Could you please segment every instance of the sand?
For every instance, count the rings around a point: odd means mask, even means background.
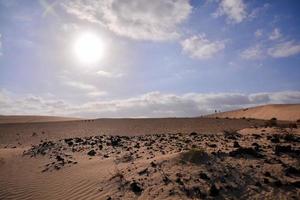
[[[279,122],[273,127],[265,127],[265,120],[235,119],[197,118],[168,118],[166,119],[104,119],[48,122],[29,122],[0,124],[0,199],[140,199],[300,199],[300,135],[299,124],[292,128],[286,125],[291,122]]]
[[[279,120],[294,121],[300,120],[300,104],[274,104],[272,105],[267,105],[255,107],[241,109],[232,111],[219,113],[211,115],[208,116],[210,117],[214,117],[227,118],[225,117],[234,118],[244,118],[242,117],[248,118],[263,119],[268,120],[275,117]]]
[[[18,123],[25,123],[42,122],[52,122],[65,121],[69,121],[80,120],[80,118],[63,117],[53,116],[33,116],[15,115],[11,116],[5,115],[0,115],[0,124],[4,124],[11,123],[13,124]]]

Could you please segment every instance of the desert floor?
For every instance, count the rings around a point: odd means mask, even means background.
[[[265,126],[266,121],[249,119],[184,118],[168,118],[166,119],[109,119],[39,122],[28,122],[24,121],[16,123],[11,122],[0,124],[0,199],[300,199],[300,129],[286,122],[281,122],[285,125]]]

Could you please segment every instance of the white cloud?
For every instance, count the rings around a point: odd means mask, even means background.
[[[143,116],[148,117],[161,117],[174,116],[178,117],[183,116],[198,116],[206,114],[213,113],[215,109],[224,111],[263,104],[282,103],[300,103],[300,91],[287,91],[268,93],[254,93],[250,94],[238,93],[189,93],[181,95],[171,94],[166,94],[159,92],[152,92],[131,98],[114,100],[98,101],[92,101],[82,104],[74,105],[58,99],[41,97],[32,95],[26,95],[25,97],[11,98],[10,93],[0,90],[0,104],[7,106],[0,106],[0,114],[46,114],[72,116],[95,117],[139,117]]]
[[[175,38],[179,36],[178,30],[178,25],[187,19],[190,13],[192,8],[188,0],[132,0],[104,0],[100,1],[96,0],[64,0],[63,6],[67,12],[76,16],[81,19],[100,24],[109,30],[119,35],[135,39],[146,40],[166,40]]]
[[[300,53],[300,44],[299,42],[291,41],[287,41],[279,43],[272,47],[268,48],[268,54],[273,57],[276,58],[280,58],[292,56]]]
[[[267,3],[266,2],[263,6],[259,7],[256,8],[252,10],[250,14],[248,15],[248,19],[251,20],[257,18],[261,13],[265,13],[267,10],[271,5]]]
[[[257,37],[261,37],[263,35],[263,31],[261,29],[257,29],[254,34],[256,38]]]
[[[97,88],[95,86],[88,84],[80,82],[74,81],[66,81],[65,84],[72,87],[83,90],[94,91],[92,90],[97,90]]]
[[[225,42],[223,41],[209,41],[204,34],[203,35],[195,36],[193,36],[182,41],[181,40],[181,45],[184,53],[187,53],[190,57],[198,59],[206,59],[210,58],[225,48]]]
[[[102,70],[100,70],[96,72],[97,75],[101,77],[108,78],[120,78],[124,76],[124,74],[122,73],[114,73]]]
[[[96,87],[94,85],[88,84],[82,82],[76,81],[64,81],[63,83],[66,85],[78,90],[80,90],[85,94],[92,97],[108,95],[106,91],[101,91]]]
[[[232,23],[239,23],[241,22],[247,17],[246,6],[243,1],[244,0],[221,0],[219,4],[218,10],[214,13],[213,14],[214,17],[219,17],[225,15],[227,16],[227,22]]]
[[[275,28],[272,32],[269,37],[270,40],[275,40],[279,39],[282,35],[279,29],[277,28]]]
[[[264,51],[261,45],[256,45],[254,46],[253,46],[241,52],[240,56],[245,59],[250,60],[255,60],[260,59],[264,57]]]

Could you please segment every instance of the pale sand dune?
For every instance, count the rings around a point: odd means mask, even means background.
[[[213,199],[217,197],[221,199],[259,199],[263,196],[270,199],[278,198],[289,199],[300,197],[300,180],[297,173],[299,158],[297,154],[300,150],[300,129],[260,128],[265,124],[265,120],[200,118],[164,118],[160,119],[106,119],[41,122],[43,121],[26,122],[21,120],[17,121],[22,123],[0,123],[0,199],[25,200],[34,199],[54,200],[107,199],[138,199],[142,200],[151,199]],[[203,158],[199,157],[205,163],[200,165],[193,163],[183,163],[181,159],[181,153],[196,148],[203,148],[205,153]],[[280,155],[275,154],[276,145],[292,145],[289,153],[284,152]],[[240,130],[240,136],[236,133],[224,135],[222,130]],[[249,150],[238,151],[233,142],[237,142]],[[284,137],[287,131],[293,131],[296,137]],[[292,175],[284,173],[292,166],[297,167],[291,171]],[[274,134],[279,134],[283,135],[278,143]],[[199,176],[200,171],[204,173],[209,179]],[[138,188],[131,187],[134,182],[138,182]],[[212,192],[215,183],[218,191]],[[88,154],[92,150],[96,151],[94,155]],[[264,172],[270,172],[271,176],[266,176]],[[138,192],[139,187],[143,188],[142,192]],[[128,160],[128,154],[133,157]]]
[[[108,178],[114,171],[112,160],[105,160],[103,161],[99,159],[88,160],[88,157],[82,158],[78,157],[77,159],[81,164],[77,165],[58,171],[54,171],[50,173],[41,173],[41,167],[49,161],[42,157],[36,158],[32,160],[22,156],[22,149],[0,149],[0,159],[3,161],[0,164],[0,199],[24,200],[27,199],[71,199],[99,199],[99,192],[98,190],[100,182]]]
[[[64,117],[52,116],[41,116],[27,115],[29,116],[21,115],[0,115],[0,124],[15,123],[27,123],[32,122],[30,123],[37,122],[52,122],[63,121],[67,121],[82,120],[79,118]]]
[[[222,131],[229,128],[238,129],[246,128],[255,124],[263,124],[263,121],[257,120],[251,120],[236,119],[238,120],[222,119],[217,120],[206,118],[155,118],[151,119],[107,119],[85,120],[76,121],[54,122],[28,123],[6,124],[0,124],[0,145],[7,144],[11,146],[20,146],[35,144],[43,140],[47,139],[51,140],[60,139],[71,137],[80,137],[97,135],[101,134],[118,135],[137,135],[163,133],[189,133],[194,131],[204,133],[214,133]]]
[[[260,199],[272,199],[276,198],[285,199],[300,199],[299,178],[293,174],[299,173],[291,171],[292,175],[286,175],[285,171],[292,166],[297,167],[297,155],[293,153],[289,155],[283,152],[280,156],[274,154],[274,149],[269,145],[274,145],[268,138],[272,134],[261,132],[265,129],[253,129],[242,131],[238,139],[231,139],[237,135],[209,134],[190,134],[182,135],[178,134],[150,135],[141,137],[123,138],[124,146],[106,146],[107,142],[111,140],[109,135],[99,143],[107,147],[101,149],[88,143],[71,147],[64,141],[56,141],[52,149],[44,155],[39,153],[35,156],[22,155],[22,152],[28,148],[0,149],[0,199],[28,200],[33,199],[57,200],[104,199],[138,199],[142,200],[151,199]],[[197,155],[195,162],[186,156],[184,163],[180,152],[187,152],[183,149],[179,151],[178,144],[185,144],[188,150],[194,146],[205,148],[205,152]],[[250,147],[254,152],[247,153],[247,151],[241,152],[229,157],[228,153],[236,152],[237,148],[232,147],[234,141],[245,147]],[[131,151],[134,158],[130,161],[118,160]],[[142,188],[141,193],[131,187],[134,182],[140,183],[137,185]],[[264,151],[254,151],[253,142],[259,143],[260,148]],[[97,153],[94,157],[86,155],[91,149],[95,149]],[[66,164],[62,164],[56,157],[58,155],[63,156]],[[47,167],[49,163],[59,164],[60,170],[56,169],[51,165]],[[298,150],[300,145],[293,142],[293,149]],[[292,143],[282,140],[280,144],[284,146]],[[68,164],[67,160],[76,160],[77,164]],[[279,133],[274,129],[269,128],[265,130],[274,133]],[[94,141],[95,138],[83,139],[89,142]],[[261,138],[257,138],[254,134],[260,133]],[[217,189],[213,190],[211,185],[216,185]],[[74,152],[70,151],[74,147],[78,149]],[[299,130],[297,130],[297,137],[300,138]],[[137,143],[141,144],[139,148],[135,147]],[[65,155],[72,155],[71,159]],[[127,152],[127,148],[133,149]],[[110,156],[106,159],[104,155]],[[220,155],[215,154],[221,151]],[[147,145],[150,141],[152,145]],[[266,175],[267,171],[271,175]]]
[[[209,115],[209,117],[218,117],[223,118],[227,117],[232,118],[241,118],[243,117],[248,118],[263,119],[268,120],[274,117],[278,119],[278,120],[295,121],[300,119],[300,104],[274,104],[272,105],[267,105],[254,107],[225,112]]]

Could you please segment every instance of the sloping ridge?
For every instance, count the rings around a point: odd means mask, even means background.
[[[292,121],[296,121],[300,119],[300,104],[269,104],[271,105],[266,105],[242,109],[225,112],[210,115],[207,117],[218,117],[223,118],[227,117],[232,118],[241,118],[243,117],[248,118],[263,119],[268,120],[274,117],[280,120]]]
[[[28,115],[0,115],[0,124],[16,123],[20,123],[39,122],[52,122],[65,121],[82,120],[79,118],[64,117],[52,116],[46,116]]]

